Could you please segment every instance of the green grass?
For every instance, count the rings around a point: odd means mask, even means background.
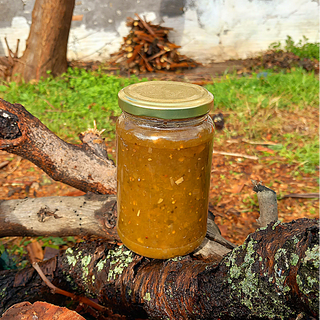
[[[319,83],[314,74],[299,68],[289,73],[281,73],[263,72],[247,77],[226,76],[218,82],[207,86],[208,90],[214,94],[215,98],[214,112],[221,112],[229,115],[228,120],[229,124],[227,134],[229,138],[238,137],[253,140],[263,140],[268,132],[272,134],[272,140],[280,144],[276,147],[278,154],[286,158],[289,164],[304,164],[298,169],[308,173],[314,173],[319,163],[318,116],[319,96]]]
[[[227,122],[229,128],[225,132],[225,138],[240,136],[247,139],[256,140],[264,139],[265,135],[271,131],[273,140],[280,144],[277,151],[281,155],[285,157],[289,163],[304,164],[297,169],[307,172],[315,172],[316,167],[319,163],[318,149],[319,149],[317,124],[318,124],[319,89],[318,81],[313,73],[309,73],[300,68],[287,73],[282,73],[263,72],[245,77],[239,77],[235,75],[225,75],[206,88],[213,93],[215,97],[214,113],[218,111],[228,115]],[[117,116],[121,113],[117,101],[117,93],[123,87],[139,81],[137,77],[122,78],[105,74],[101,71],[92,72],[76,69],[69,69],[67,73],[55,79],[50,78],[31,84],[4,83],[0,88],[0,97],[12,103],[19,103],[23,105],[35,116],[59,136],[71,142],[79,141],[77,135],[93,125],[96,119],[98,130],[106,129],[105,138],[114,139],[115,122],[112,116]]]
[[[291,52],[300,57],[300,58],[304,58],[315,59],[319,60],[319,50],[320,48],[319,43],[310,43],[308,38],[304,36],[302,40],[299,40],[296,44],[293,40],[291,36],[287,36],[284,47],[284,49],[280,42],[275,42],[270,45],[269,48],[272,49],[279,51],[283,50],[287,52]]]
[[[215,97],[215,109],[223,108],[225,110],[247,112],[249,108],[253,117],[259,108],[267,108],[276,103],[279,109],[293,110],[297,106],[302,110],[307,106],[318,108],[319,103],[318,92],[319,94],[318,82],[313,73],[308,73],[300,68],[289,73],[282,73],[262,72],[258,74],[253,73],[251,77],[239,77],[227,75],[218,82],[207,86],[207,89],[213,93]]]
[[[114,137],[114,123],[110,121],[110,117],[119,115],[122,111],[118,108],[117,95],[119,90],[128,85],[138,81],[137,77],[127,78],[122,78],[107,75],[102,72],[87,72],[81,69],[69,69],[67,73],[58,78],[49,78],[33,84],[23,84],[19,85],[13,82],[9,83],[7,88],[5,85],[0,86],[0,95],[6,100],[12,103],[19,103],[25,106],[28,111],[38,118],[51,130],[56,133],[62,138],[73,142],[78,141],[77,137],[78,133],[85,131],[88,127],[92,127],[95,119],[99,129],[104,128],[108,134],[109,139]]]

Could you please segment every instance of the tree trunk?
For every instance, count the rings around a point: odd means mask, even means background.
[[[32,22],[25,52],[13,68],[12,77],[12,81],[19,81],[23,79],[27,82],[33,79],[39,80],[42,77],[47,77],[47,71],[51,71],[53,76],[59,75],[67,70],[67,61],[66,57],[68,40],[75,0],[36,0],[32,14]]]
[[[249,236],[244,244],[226,255],[219,264],[193,260],[192,255],[166,260],[150,259],[140,256],[125,248],[99,241],[81,243],[76,247],[67,249],[64,254],[41,264],[42,270],[56,286],[67,290],[72,288],[91,297],[98,299],[100,303],[110,308],[115,312],[138,317],[149,317],[153,319],[243,319],[253,318],[258,319],[292,318],[303,312],[309,316],[317,317],[319,313],[318,299],[319,241],[319,227],[316,220],[301,219],[284,224],[276,222]],[[11,305],[24,300],[34,301],[43,300],[57,303],[57,295],[53,296],[33,269],[27,268],[20,271],[0,271],[0,313]]]

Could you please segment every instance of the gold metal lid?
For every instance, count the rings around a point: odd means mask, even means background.
[[[118,94],[118,102],[121,109],[133,115],[167,119],[182,119],[200,116],[208,113],[213,105],[213,95],[204,88],[200,86],[188,83],[168,81],[150,81],[130,85],[122,89]]]

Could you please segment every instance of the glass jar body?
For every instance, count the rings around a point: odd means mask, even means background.
[[[117,121],[116,129],[117,137],[117,181],[118,211],[117,228],[120,238],[128,248],[142,255],[152,258],[164,259],[187,254],[191,252],[200,245],[206,234],[208,203],[212,155],[213,125],[211,118],[207,115],[195,118],[179,120],[167,120],[134,116],[124,111]]]

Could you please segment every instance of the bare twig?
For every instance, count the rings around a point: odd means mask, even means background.
[[[257,141],[252,141],[244,139],[242,139],[242,143],[243,142],[253,145],[280,145],[274,142],[268,141],[261,141],[255,142]]]
[[[255,156],[253,156],[237,153],[232,153],[222,152],[214,150],[213,149],[213,153],[216,154],[224,155],[228,156],[239,157],[245,158],[253,160],[258,160],[259,158]]]
[[[0,165],[0,169],[1,169],[7,166],[10,162],[11,161],[3,161],[5,162],[1,162]]]
[[[304,193],[300,194],[295,193],[291,194],[288,194],[283,196],[281,199],[290,198],[302,198],[307,199],[318,198],[320,197],[319,193]]]
[[[20,39],[17,39],[16,52],[14,54],[14,58],[18,59],[16,58],[18,58],[18,54],[19,48]]]
[[[50,288],[53,294],[57,293],[65,296],[69,297],[74,300],[88,305],[92,307],[101,312],[106,312],[107,308],[103,306],[98,304],[91,300],[85,297],[79,296],[56,287],[50,282],[41,269],[37,262],[32,262],[32,266],[37,272],[46,285]]]
[[[10,48],[6,37],[5,36],[5,41],[8,51],[8,56],[11,56],[9,57],[14,58],[14,53],[13,52]]]

